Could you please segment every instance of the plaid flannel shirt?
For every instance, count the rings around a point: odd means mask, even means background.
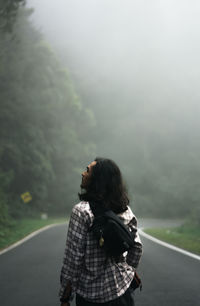
[[[94,220],[94,216],[91,210],[88,202],[81,202],[73,207],[69,224],[63,263],[61,271],[61,286],[59,294],[61,298],[64,296],[66,285],[70,283],[72,288],[70,298],[71,301],[76,293],[91,302],[102,303],[115,299],[123,294],[128,288],[134,276],[135,269],[137,268],[142,252],[142,246],[137,230],[136,234],[134,246],[130,251],[124,253],[121,261],[117,262],[110,258],[107,258],[103,249],[97,246],[97,241],[89,230]],[[124,223],[135,228],[137,227],[137,222],[136,218],[129,207],[126,211],[118,215],[122,219]]]

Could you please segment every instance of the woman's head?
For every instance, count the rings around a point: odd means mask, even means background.
[[[81,188],[85,189],[85,192],[80,194],[79,195],[80,200],[91,201],[97,202],[103,205],[108,208],[112,209],[114,212],[119,213],[125,211],[129,202],[126,190],[123,182],[121,173],[119,168],[114,161],[106,158],[96,158],[89,166],[88,164],[87,170],[82,173],[82,181]]]

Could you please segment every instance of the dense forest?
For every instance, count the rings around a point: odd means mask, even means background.
[[[22,6],[18,8],[16,0],[16,6],[2,15],[6,21],[2,24],[0,36],[0,56],[1,60],[0,71],[0,202],[1,222],[7,222],[9,216],[18,217],[45,212],[51,214],[66,213],[76,200],[81,178],[81,168],[85,166],[85,162],[93,158],[95,147],[93,143],[85,140],[88,131],[95,123],[92,112],[83,107],[70,79],[68,71],[61,64],[50,46],[30,22],[30,15],[34,12]],[[32,198],[31,202],[23,203],[21,196],[24,192],[29,192]]]
[[[66,214],[77,200],[77,194],[79,190],[81,169],[97,155],[102,155],[113,159],[119,164],[128,187],[131,200],[131,205],[138,216],[168,217],[188,217],[200,223],[199,203],[200,199],[199,183],[200,173],[199,157],[200,153],[198,121],[198,96],[191,96],[190,87],[174,87],[171,91],[160,77],[150,82],[145,79],[147,72],[144,63],[134,71],[136,78],[130,75],[117,74],[110,69],[110,79],[91,68],[87,62],[83,65],[79,61],[73,60],[69,50],[55,48],[30,20],[34,13],[32,9],[26,7],[24,1],[2,1],[0,9],[1,17],[0,34],[0,202],[1,222],[7,222],[9,216],[16,218],[43,212],[50,214]],[[28,203],[22,202],[21,194],[29,192],[33,199]],[[188,104],[193,99],[197,111],[188,111]],[[174,105],[175,99],[178,104]]]

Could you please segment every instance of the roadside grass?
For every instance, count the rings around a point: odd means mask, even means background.
[[[157,228],[145,229],[144,231],[148,234],[153,236],[163,241],[164,241],[181,248],[196,254],[200,255],[200,227],[196,225],[189,224],[185,224],[181,226],[174,228]]]
[[[12,222],[9,226],[3,227],[0,228],[0,250],[20,240],[36,230],[48,225],[58,223],[63,223],[68,221],[67,218],[49,218],[45,220],[39,219],[33,218],[35,219],[30,219],[26,218],[28,219],[24,219],[13,221]]]

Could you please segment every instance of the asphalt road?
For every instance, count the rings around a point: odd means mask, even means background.
[[[59,282],[59,277],[64,249],[64,245],[66,237],[67,225],[61,225],[47,230],[34,237],[16,248],[0,256],[0,306],[59,306],[58,298]],[[135,293],[136,306],[200,306],[200,261],[166,248],[144,238],[142,238],[144,246],[144,252],[139,269],[139,273],[143,281],[143,291]],[[142,221],[142,226],[152,223]],[[76,305],[73,302],[72,306]]]

